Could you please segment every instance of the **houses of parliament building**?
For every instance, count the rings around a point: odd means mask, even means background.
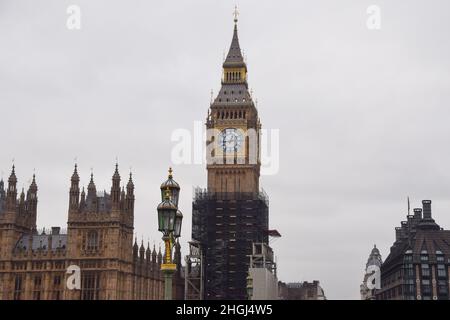
[[[38,189],[34,175],[27,192],[22,191],[18,196],[16,172],[13,166],[7,185],[0,180],[0,300],[57,300],[62,299],[75,300],[119,299],[123,300],[164,299],[164,281],[161,273],[162,253],[142,244],[138,245],[135,238],[133,246],[134,212],[134,186],[131,173],[126,186],[121,186],[121,178],[116,164],[110,193],[97,192],[92,173],[87,190],[80,190],[80,180],[76,165],[70,181],[67,233],[56,227],[38,232],[36,226],[38,199],[37,193]],[[182,299],[184,284],[181,278],[181,259],[180,244],[175,245],[174,261],[178,265],[173,287],[174,298]],[[79,268],[81,284],[79,288],[69,289],[67,281],[71,274],[67,271],[72,266]],[[177,185],[170,174],[168,180],[161,185],[162,190],[168,185]]]

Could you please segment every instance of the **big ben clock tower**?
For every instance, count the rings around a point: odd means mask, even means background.
[[[235,13],[233,37],[229,51],[223,64],[223,71],[220,91],[210,106],[206,122],[207,132],[207,189],[196,189],[193,206],[192,238],[200,242],[203,255],[204,276],[203,281],[205,299],[247,299],[246,282],[252,243],[268,243],[268,198],[260,189],[259,183],[260,171],[260,132],[261,126],[256,106],[248,89],[247,68],[239,45],[237,11]]]
[[[248,89],[247,76],[247,67],[241,52],[238,36],[237,23],[237,14],[236,16],[233,36],[229,52],[223,64],[222,86],[218,95],[211,104],[206,126],[208,130],[208,167],[208,191],[215,193],[259,193],[260,159],[260,143],[259,139],[261,126],[258,116],[258,112]]]

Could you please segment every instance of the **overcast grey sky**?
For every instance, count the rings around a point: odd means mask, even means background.
[[[270,225],[284,236],[272,244],[278,257],[279,279],[285,281],[320,280],[329,299],[358,299],[365,262],[375,242],[385,259],[394,240],[394,229],[407,214],[406,197],[410,195],[413,208],[423,199],[433,199],[433,216],[442,227],[450,228],[450,50],[448,38],[450,4],[447,0],[423,1],[399,0],[283,1],[237,0],[240,12],[239,31],[241,45],[248,59],[249,81],[259,102],[260,117],[265,128],[280,129],[280,171],[275,175],[262,177],[261,184],[270,196]],[[0,119],[2,136],[0,166],[6,180],[14,157],[21,188],[30,179],[35,167],[39,189],[38,226],[66,225],[69,181],[77,156],[82,182],[85,186],[93,166],[97,190],[110,189],[116,155],[124,178],[132,166],[136,188],[135,225],[139,240],[159,243],[160,235],[156,230],[156,207],[159,201],[159,185],[165,178],[172,148],[171,133],[178,128],[193,129],[194,121],[204,121],[209,106],[210,89],[219,90],[223,52],[228,49],[232,35],[232,12],[236,1],[174,1],[0,0]],[[181,208],[185,215],[182,242],[190,239],[192,186],[206,186],[205,165],[180,165],[174,167],[175,179],[182,185]],[[66,27],[66,9],[71,3],[81,7],[81,30],[69,31]],[[366,8],[373,3],[381,8],[381,30],[368,30]]]

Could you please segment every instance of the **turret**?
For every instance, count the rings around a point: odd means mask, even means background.
[[[6,204],[7,210],[8,210],[12,211],[16,209],[17,197],[17,178],[15,172],[15,166],[13,165],[11,174],[8,180],[8,187],[6,197]]]
[[[126,195],[124,187],[122,187],[121,195],[120,200],[120,205],[122,210],[125,209],[126,205]]]
[[[38,187],[37,187],[35,174],[33,174],[32,182],[29,187],[27,194],[27,200],[30,202],[36,202],[37,204],[37,195]]]
[[[133,247],[133,259],[136,260],[137,260],[138,256],[139,246],[138,248],[137,239],[136,237],[135,240]]]
[[[159,247],[159,250],[157,258],[157,262],[158,264],[162,264],[162,258],[161,247]]]
[[[22,188],[21,193],[19,199],[19,214],[25,214],[26,212],[25,195],[24,188]]]
[[[145,252],[146,260],[147,264],[150,264],[151,262],[151,254],[150,245],[148,242],[147,247]]]
[[[4,188],[4,182],[2,178],[0,181],[0,213],[2,213],[4,209],[5,205],[6,195]]]
[[[157,262],[157,252],[154,244],[152,254],[152,262],[156,264]]]
[[[80,201],[79,210],[81,212],[83,211],[86,205],[86,196],[85,192],[84,187],[82,189]]]
[[[74,171],[71,178],[71,185],[69,193],[69,210],[77,211],[79,208],[79,185],[80,179],[77,170],[77,164],[75,164]]]
[[[3,178],[1,178],[0,183],[0,199],[4,199],[6,195],[5,192],[4,187],[4,183]]]
[[[134,213],[134,199],[135,201],[134,192],[134,184],[132,178],[132,173],[130,172],[129,180],[127,184],[126,202],[127,208],[129,213],[132,214]]]
[[[25,234],[30,234],[36,227],[37,190],[37,186],[35,181],[35,177],[33,174],[33,181],[25,194],[25,189],[23,186],[18,199],[17,196],[17,182],[18,182],[15,171],[15,166],[13,166],[8,182],[8,187],[5,194],[3,182],[0,187],[0,227],[2,235],[1,243],[2,247],[2,258],[7,260],[21,237]]]
[[[142,239],[141,245],[139,251],[139,253],[140,261],[143,262],[145,258],[145,250],[143,242],[143,241]]]
[[[116,163],[115,171],[112,178],[111,197],[113,208],[117,208],[116,209],[120,208],[121,186],[120,188],[120,186],[121,178],[118,169],[118,164]]]
[[[88,184],[88,189],[86,201],[88,208],[89,211],[97,211],[97,193],[95,184],[93,178],[93,173],[91,173],[91,177],[89,185]]]

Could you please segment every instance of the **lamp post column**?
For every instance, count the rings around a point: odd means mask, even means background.
[[[169,236],[165,236],[162,238],[165,244],[165,252],[164,263],[160,266],[164,276],[165,291],[164,289],[164,300],[172,300],[173,295],[172,290],[172,282],[173,276],[176,271],[176,265],[172,263],[172,244]]]

